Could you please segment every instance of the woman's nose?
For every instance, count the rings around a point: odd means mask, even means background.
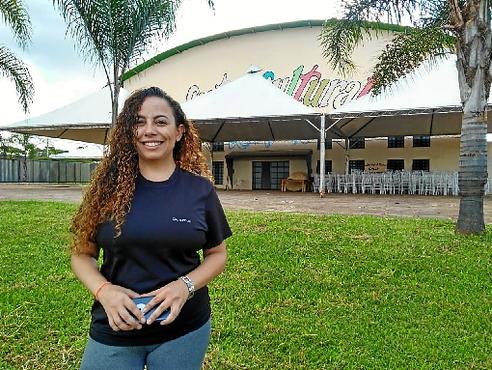
[[[155,126],[152,121],[147,121],[144,126],[144,134],[148,135],[149,134],[154,134],[155,132]]]

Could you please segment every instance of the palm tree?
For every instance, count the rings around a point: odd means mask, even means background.
[[[182,0],[112,0],[98,1],[76,0],[53,0],[53,4],[59,9],[67,24],[67,31],[77,42],[84,57],[90,62],[101,65],[105,73],[107,82],[110,87],[112,103],[112,122],[115,122],[118,110],[118,96],[123,83],[122,76],[128,68],[140,58],[148,46],[153,42],[160,39],[169,37],[175,31],[175,17]],[[213,8],[213,0],[207,0],[209,5]]]
[[[0,76],[4,76],[13,81],[15,85],[19,102],[22,105],[24,112],[28,112],[29,105],[33,102],[34,88],[30,73],[26,66],[11,50],[4,46],[0,45]],[[19,47],[24,48],[30,43],[31,27],[30,19],[25,6],[22,0],[0,0],[0,17],[7,26],[11,28],[14,37]]]
[[[324,26],[320,38],[325,56],[334,69],[346,74],[355,67],[350,57],[353,49],[369,38],[383,35],[375,31],[370,31],[373,22],[379,22],[383,19],[395,23],[402,23],[402,19],[408,19],[413,26],[403,32],[396,34],[379,57],[372,76],[374,83],[374,94],[379,94],[382,90],[404,75],[429,61],[435,61],[445,53],[454,53],[457,58],[457,67],[461,100],[463,112],[460,145],[459,173],[460,207],[456,230],[462,233],[483,233],[485,229],[483,211],[484,186],[487,180],[487,104],[492,79],[491,60],[492,37],[491,32],[491,4],[489,0],[356,0],[344,3],[344,17],[338,21],[327,21]]]

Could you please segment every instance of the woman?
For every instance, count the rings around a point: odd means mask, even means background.
[[[227,256],[224,240],[232,234],[212,184],[196,129],[186,118],[179,104],[160,89],[152,87],[134,93],[127,99],[114,127],[109,142],[109,152],[98,167],[72,225],[73,238],[71,265],[76,276],[94,296],[90,334],[80,368],[89,370],[113,368],[119,370],[152,369],[200,369],[210,337],[210,308],[207,284],[224,270]],[[150,299],[143,309],[137,307],[136,298]],[[103,261],[99,270],[97,261],[101,248],[103,252]],[[169,315],[162,322],[156,319],[164,312]],[[200,264],[199,250],[203,250],[203,260]],[[155,311],[149,316],[148,312],[155,307]]]

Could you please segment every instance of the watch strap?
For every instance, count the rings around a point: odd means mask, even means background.
[[[190,299],[194,296],[195,288],[193,281],[186,275],[185,275],[178,278],[184,282],[188,290],[188,299]]]

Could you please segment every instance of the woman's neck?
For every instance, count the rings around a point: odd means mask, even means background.
[[[139,169],[142,176],[148,180],[153,181],[164,181],[170,178],[176,167],[174,160],[168,161],[139,161]]]

